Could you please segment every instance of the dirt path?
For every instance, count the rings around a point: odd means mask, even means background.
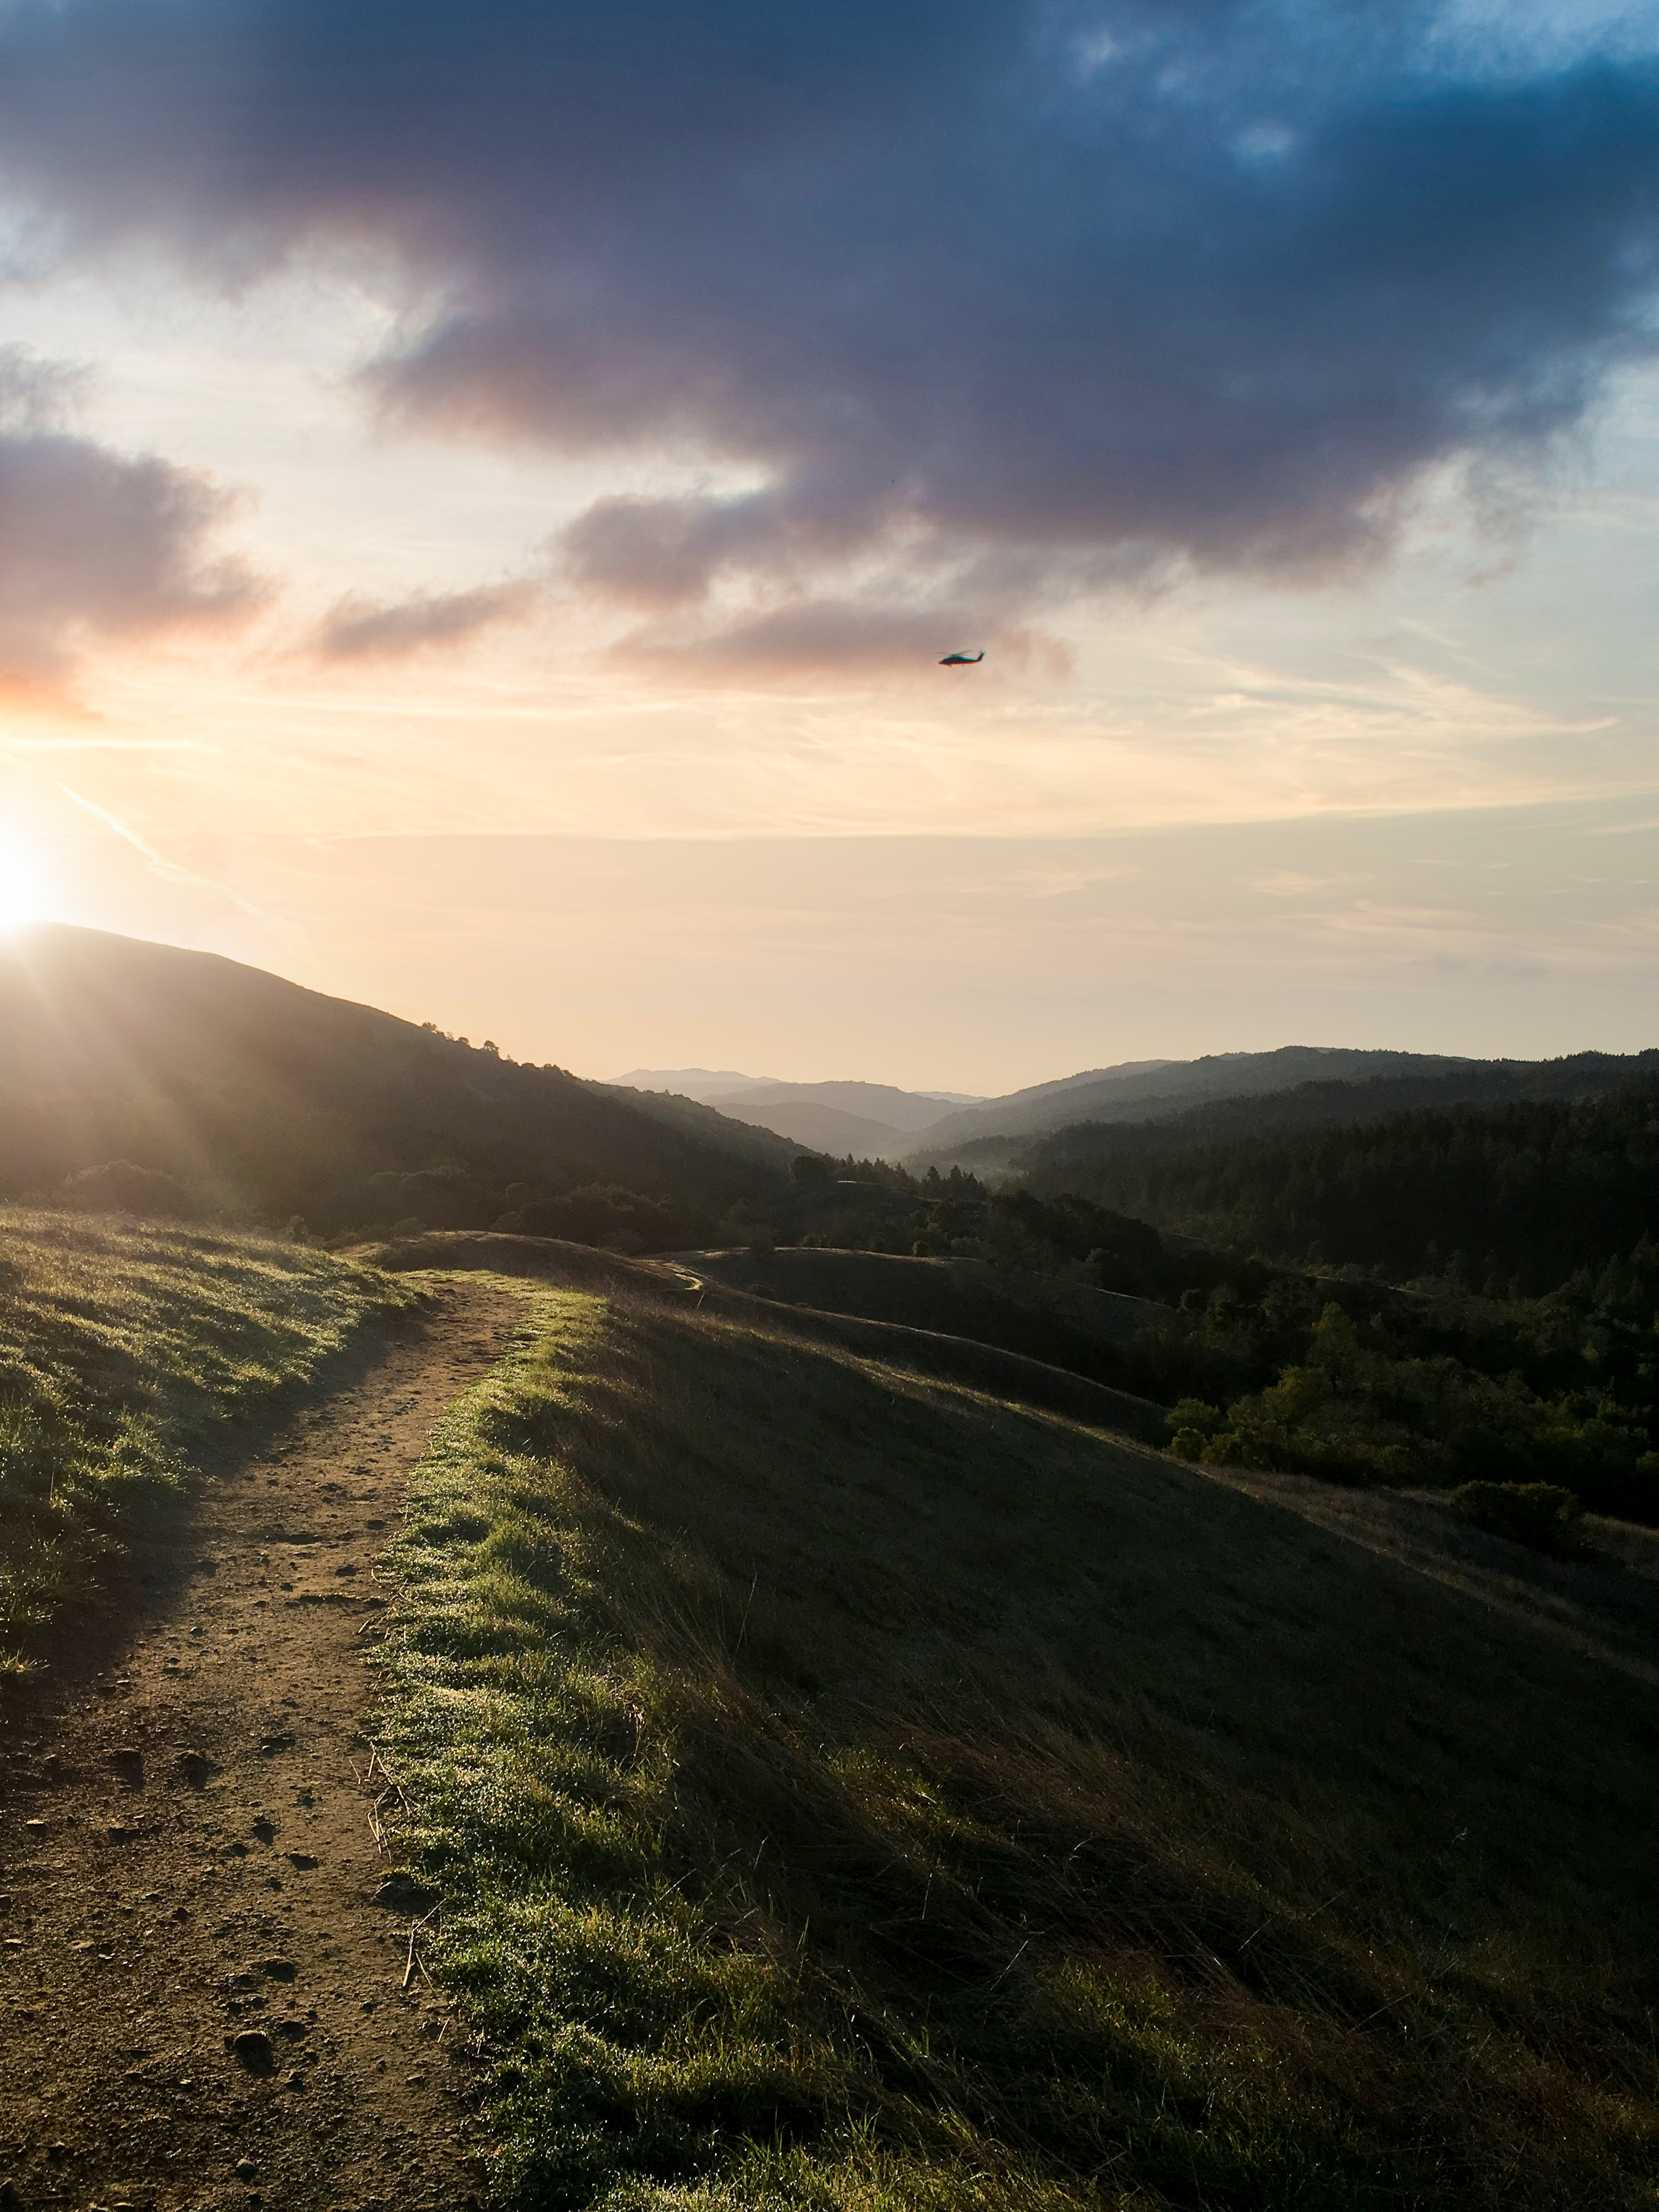
[[[377,1689],[372,1659],[384,1608],[376,1563],[400,1514],[407,1477],[442,1408],[501,1353],[520,1309],[509,1293],[454,1280],[422,1322],[343,1363],[338,1387],[211,1478],[190,1510],[135,1564],[134,1589],[147,1594],[98,1650],[88,1650],[0,1735],[0,2207],[181,2212],[264,2204],[276,2212],[462,2208],[475,2196],[459,2034],[420,1974],[404,1990],[415,1899],[375,1898],[383,1865],[370,1821],[377,1790],[362,1724]]]

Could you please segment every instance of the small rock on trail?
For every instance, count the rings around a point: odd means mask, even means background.
[[[332,1389],[241,1457],[210,1470],[191,1508],[134,1563],[133,1588],[169,1593],[64,1656],[43,1688],[0,1706],[0,1863],[6,1873],[0,1984],[0,2209],[126,2204],[176,2212],[258,2201],[284,2212],[462,2212],[479,2190],[463,2035],[436,2036],[447,2008],[409,1960],[409,1917],[436,1898],[388,1911],[377,1894],[393,1874],[369,1824],[376,1790],[361,1728],[378,1690],[373,1656],[384,1627],[383,1532],[400,1516],[408,1475],[443,1408],[505,1349],[520,1311],[515,1297],[465,1276],[447,1285],[426,1316],[342,1356]]]

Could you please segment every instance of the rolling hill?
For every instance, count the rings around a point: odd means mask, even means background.
[[[364,1006],[330,998],[226,958],[54,925],[0,947],[0,1196],[60,1192],[67,1178],[122,1163],[174,1180],[174,1207],[283,1221],[295,1212],[322,1227],[415,1218],[435,1225],[483,1226],[529,1195],[554,1196],[585,1184],[617,1185],[682,1206],[692,1235],[696,1219],[780,1184],[795,1148],[687,1100],[626,1097],[550,1066],[530,1066]],[[147,1186],[118,1176],[82,1186],[88,1199],[122,1204]]]
[[[769,1129],[794,1144],[837,1158],[896,1158],[910,1140],[906,1132],[898,1127],[807,1098],[782,1097],[775,1101],[769,1093],[758,1092],[720,1099],[714,1109],[746,1126]]]
[[[664,1070],[637,1068],[605,1080],[608,1087],[652,1092],[669,1092],[707,1104],[717,1096],[748,1088],[765,1086],[772,1079],[756,1077],[736,1071],[717,1071],[698,1068]]]
[[[830,1080],[806,1085],[720,1075],[708,1070],[639,1071],[615,1079],[613,1087],[676,1092],[714,1107],[728,1118],[781,1134],[793,1143],[840,1158],[896,1158],[930,1125],[963,1104],[975,1103],[965,1094],[909,1092],[894,1086],[853,1080]]]
[[[1370,1081],[1480,1064],[1411,1053],[1290,1046],[1263,1053],[1206,1055],[1195,1060],[1137,1062],[1079,1074],[957,1111],[931,1125],[911,1146],[909,1157],[919,1164],[991,1164],[989,1140],[1027,1139],[1072,1123],[1145,1119],[1176,1113],[1207,1101],[1283,1092],[1309,1081]],[[984,1147],[975,1155],[966,1149],[977,1142]]]
[[[539,1248],[548,1277],[519,1349],[454,1413],[414,1481],[385,1741],[416,1813],[399,1844],[446,1907],[435,1968],[482,2031],[482,2088],[498,2136],[494,2197],[511,2212],[566,2204],[1004,2212],[1638,2212],[1659,2174],[1650,2024],[1659,1900],[1650,1844],[1655,1552],[1640,1531],[1585,1562],[1544,1562],[1425,1504],[1185,1467],[1079,1415],[1021,1402],[750,1298],[696,1299],[664,1275]]]

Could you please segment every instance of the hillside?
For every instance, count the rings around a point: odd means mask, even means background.
[[[769,1081],[708,1096],[708,1103],[726,1112],[736,1113],[796,1105],[814,1105],[872,1121],[900,1132],[913,1133],[930,1126],[952,1108],[953,1101],[946,1095],[908,1091],[887,1085],[851,1080],[830,1080],[809,1085]]]
[[[1325,1091],[1270,1103],[1291,1127],[1249,1129],[1255,1115],[1224,1109],[1161,1124],[1064,1130],[1018,1154],[1015,1171],[1032,1190],[1080,1194],[1160,1225],[1239,1248],[1295,1260],[1315,1249],[1329,1263],[1376,1267],[1396,1279],[1433,1270],[1457,1253],[1478,1281],[1495,1273],[1531,1294],[1551,1290],[1579,1268],[1601,1267],[1659,1234],[1659,1072],[1632,1079],[1626,1064],[1588,1056],[1490,1079],[1517,1091],[1530,1081],[1566,1095],[1514,1097],[1506,1104],[1426,1106],[1380,1112],[1395,1085],[1367,1089],[1372,1118],[1321,1126],[1321,1117],[1343,1109]]]
[[[446,1901],[434,1969],[482,2031],[502,2207],[774,2205],[850,2212],[1103,2212],[1101,2208],[1583,2212],[1650,2205],[1659,2161],[1648,2022],[1659,1903],[1649,1830],[1659,1644],[1624,1589],[1650,1589],[1649,1553],[1552,1567],[1553,1597],[1523,1602],[1528,1555],[1420,1510],[1398,1559],[1379,1529],[1305,1512],[1293,1485],[1245,1491],[1090,1426],[804,1335],[760,1300],[704,1308],[619,1262],[610,1290],[544,1291],[523,1346],[458,1408],[415,1480],[384,1747],[411,1814],[393,1845]]]
[[[1132,1120],[1176,1112],[1208,1100],[1284,1091],[1309,1081],[1361,1081],[1449,1070],[1473,1064],[1412,1053],[1289,1046],[1262,1053],[1213,1054],[1187,1062],[1155,1061],[1128,1063],[1048,1083],[951,1113],[921,1133],[908,1156],[913,1164],[972,1164],[967,1147],[981,1139],[1028,1138],[1079,1121]]]
[[[670,1069],[636,1068],[605,1079],[607,1087],[671,1093],[708,1104],[715,1097],[746,1088],[763,1086],[772,1079],[751,1076],[738,1071],[719,1071],[699,1068]]]
[[[665,1256],[704,1279],[808,1307],[957,1335],[1001,1346],[1085,1372],[1093,1371],[1090,1346],[1126,1345],[1140,1328],[1170,1319],[1170,1308],[1151,1298],[1118,1293],[1060,1276],[969,1260],[899,1255],[861,1250],[781,1248],[761,1254],[731,1250],[684,1252]]]
[[[363,1006],[331,999],[227,959],[67,927],[43,927],[0,947],[0,1197],[58,1191],[76,1174],[120,1161],[175,1179],[182,1206],[281,1221],[298,1212],[316,1226],[366,1225],[409,1217],[448,1226],[483,1225],[528,1196],[553,1197],[585,1184],[617,1185],[689,1208],[682,1235],[740,1197],[771,1189],[786,1172],[793,1147],[686,1101],[630,1099],[550,1066],[529,1066]],[[87,1191],[100,1202],[132,1202],[131,1177]]]
[[[706,1070],[642,1071],[616,1079],[612,1088],[635,1087],[647,1091],[676,1091],[714,1108],[738,1122],[773,1131],[794,1143],[840,1158],[896,1158],[913,1143],[915,1134],[968,1101],[962,1094],[915,1093],[889,1085],[851,1079],[798,1085],[769,1079],[722,1078]]]
[[[797,1145],[840,1158],[895,1158],[910,1141],[903,1129],[838,1108],[808,1100],[786,1098],[775,1102],[766,1094],[747,1094],[718,1102],[716,1111],[746,1126],[768,1129]]]
[[[131,1528],[181,1491],[195,1456],[256,1413],[268,1413],[312,1381],[368,1318],[412,1304],[410,1285],[289,1243],[106,1219],[85,1220],[0,1207],[0,1684],[28,1670],[59,1614],[97,1601],[100,1580]]]

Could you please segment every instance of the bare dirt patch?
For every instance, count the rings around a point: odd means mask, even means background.
[[[340,1363],[334,1389],[215,1472],[192,1504],[135,1555],[130,1584],[42,1690],[6,1713],[0,1749],[0,2204],[183,2212],[268,2205],[289,2212],[463,2207],[477,2194],[464,2033],[419,1970],[417,1925],[433,1900],[386,1877],[374,1808],[387,1784],[364,1730],[387,1602],[380,1560],[402,1509],[407,1478],[442,1409],[501,1354],[520,1311],[511,1293],[465,1279],[444,1285],[430,1310]]]

